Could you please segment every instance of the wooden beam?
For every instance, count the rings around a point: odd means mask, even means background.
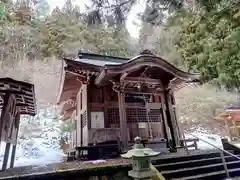
[[[176,116],[175,106],[176,105],[172,103],[175,103],[175,98],[174,100],[173,92],[171,91],[169,91],[168,96],[169,107],[171,119],[171,122],[173,126],[173,131],[175,139],[176,145],[179,146],[180,144],[180,138],[181,136],[180,131],[180,127],[178,126],[178,122],[177,122],[178,120]],[[171,101],[173,100],[174,102]]]
[[[12,153],[10,163],[10,168],[13,168],[14,166],[15,161],[16,149],[16,145],[13,145],[12,148]]]
[[[88,70],[87,70],[83,68],[77,68],[79,69],[69,67],[65,67],[65,71],[71,73],[77,74],[81,76],[87,76],[91,75],[89,76],[96,75],[96,76],[99,75],[99,72]]]
[[[13,168],[14,167],[15,157],[16,151],[17,141],[19,129],[20,121],[20,114],[18,111],[15,117],[15,124],[16,132],[15,141],[13,143],[11,158],[10,164],[10,168]]]
[[[9,155],[11,144],[8,142],[7,141],[5,148],[4,159],[3,160],[2,169],[4,172],[7,168],[8,161],[9,157]]]
[[[128,134],[126,114],[125,105],[125,94],[120,91],[118,91],[118,96],[119,108],[120,124],[120,131],[121,141],[123,145],[123,150],[126,150],[128,146]]]
[[[168,124],[169,126],[172,139],[172,151],[176,151],[176,148],[179,143],[179,139],[178,137],[176,123],[175,124],[176,120],[175,115],[173,109],[171,99],[171,93],[170,91],[166,91],[164,95],[165,96],[166,112],[167,117],[168,121]]]
[[[140,94],[163,94],[161,93],[165,90],[159,87],[149,88],[144,89],[146,90],[141,90],[137,88],[131,88],[127,87],[123,89],[125,93],[129,93]],[[119,91],[119,86],[121,85],[115,84],[117,85],[113,85],[113,90],[117,92]]]
[[[166,138],[168,143],[169,143],[170,137],[170,135],[168,129],[169,129],[167,116],[166,113],[166,106],[164,94],[163,93],[160,95],[161,105],[162,108],[161,108],[163,116],[163,120],[164,130],[165,138]]]
[[[109,125],[107,124],[108,122],[108,100],[106,98],[109,96],[108,91],[108,87],[104,86],[106,87],[103,87],[103,91],[104,105],[104,128],[105,128]]]
[[[126,77],[123,82],[126,83],[132,82],[141,84],[145,84],[158,85],[162,87],[163,87],[162,84],[162,83],[159,79],[143,78],[142,77],[138,78],[130,77]]]
[[[125,79],[128,75],[130,73],[126,72],[124,73],[123,74],[120,78],[120,81],[126,80]]]
[[[137,92],[130,90],[124,90],[125,93],[130,94],[136,94],[149,95],[160,95],[163,93],[161,92],[150,91],[146,92]]]
[[[11,94],[18,95],[26,95],[26,96],[30,94],[30,96],[29,96],[30,98],[33,93],[31,92],[29,92],[21,90],[7,89],[1,89],[0,87],[0,93],[5,94],[6,92],[7,91],[11,93]]]
[[[11,144],[12,136],[15,126],[15,121],[14,117],[16,112],[16,100],[13,95],[8,92],[5,94],[7,95],[9,94],[7,101],[8,102],[8,106],[6,110],[5,112],[4,110],[4,117],[3,115],[4,121],[2,121],[2,125],[7,125],[4,123],[8,123],[7,126],[6,135],[7,133],[7,139],[4,139],[6,142],[7,140],[4,155],[3,163],[2,166],[2,170],[6,170],[8,163],[9,156]],[[2,129],[0,130],[2,131]],[[2,134],[2,132],[0,133]]]
[[[73,75],[77,75],[75,76],[86,78],[86,75],[83,75],[77,72],[74,72],[70,70],[66,69],[65,72]]]
[[[4,97],[3,107],[2,110],[0,120],[0,143],[2,139],[2,131],[4,127],[4,125],[5,117],[8,112],[8,106],[11,104],[9,103],[10,97],[10,93],[8,92],[7,91]]]
[[[36,108],[35,102],[34,91],[29,89],[30,90],[23,90],[22,88],[16,89],[16,88],[14,89],[10,87],[12,86],[7,87],[10,89],[0,89],[0,93],[7,95],[6,94],[7,92],[12,95],[14,95],[17,101],[17,106],[23,106],[21,107],[25,106],[27,109],[31,108],[31,114],[36,115],[32,112],[35,112],[36,114],[35,106]],[[4,105],[3,103],[1,104],[0,105]],[[21,111],[23,111],[22,109]]]

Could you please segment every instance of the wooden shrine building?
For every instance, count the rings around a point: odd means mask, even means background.
[[[231,141],[234,140],[240,140],[240,107],[230,106],[232,107],[223,108],[225,109],[220,110],[215,118],[215,120],[219,121],[224,126],[227,131],[229,137]]]
[[[12,147],[12,151],[10,164],[10,168],[14,167],[14,164],[16,149],[18,133],[20,121],[20,115],[29,115],[33,116],[36,114],[35,93],[33,85],[25,82],[19,81],[14,80],[10,78],[0,78],[0,102],[1,106],[0,129],[0,135],[1,143],[3,140],[6,144],[3,162],[2,166],[2,170],[5,170],[7,167],[9,156],[11,145]]]
[[[66,65],[64,75],[61,86],[61,91],[58,98],[58,102],[61,108],[62,120],[71,120],[74,125],[74,129],[72,133],[70,148],[74,148],[78,146],[86,146],[108,141],[119,139],[122,145],[123,149],[127,149],[129,143],[137,136],[154,140],[158,140],[165,139],[168,146],[175,151],[179,143],[181,136],[175,112],[175,101],[172,93],[186,84],[198,81],[196,75],[190,74],[175,67],[165,60],[153,54],[147,50],[145,50],[137,56],[131,59],[93,54],[79,52],[77,57],[73,59],[64,58]]]

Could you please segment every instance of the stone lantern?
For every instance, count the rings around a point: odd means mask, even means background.
[[[134,139],[135,143],[133,149],[128,151],[126,154],[121,154],[122,158],[130,159],[131,157],[132,161],[132,164],[133,170],[129,171],[128,174],[131,177],[137,180],[142,179],[150,179],[155,176],[156,176],[156,172],[152,170],[151,169],[151,158],[160,154],[160,152],[156,152],[149,148],[144,148],[143,144],[141,142],[141,138],[139,137],[137,137]]]

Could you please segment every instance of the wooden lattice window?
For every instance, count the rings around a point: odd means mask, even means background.
[[[87,124],[87,112],[85,110],[82,116],[82,127],[85,127]]]
[[[120,127],[120,123],[119,110],[118,108],[108,108],[108,112],[107,113],[108,117],[108,121],[107,126],[109,128],[116,128]]]
[[[140,122],[147,122],[147,112],[145,108],[138,108],[137,111],[137,115],[139,123]]]
[[[127,108],[126,111],[127,123],[133,123],[137,122],[137,113],[136,108]]]
[[[145,108],[127,108],[126,111],[127,122],[130,123],[146,122],[147,122],[147,113]]]
[[[161,117],[161,110],[159,109],[151,109],[149,113],[148,114],[149,118],[151,122],[161,122],[162,118]]]

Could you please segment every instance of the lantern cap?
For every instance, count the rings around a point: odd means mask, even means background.
[[[142,139],[140,137],[136,137],[134,140],[135,143],[133,149],[128,151],[127,153],[121,155],[121,157],[128,159],[134,157],[152,157],[156,156],[160,154],[160,152],[156,152],[149,148],[144,148],[143,144],[141,142]]]

